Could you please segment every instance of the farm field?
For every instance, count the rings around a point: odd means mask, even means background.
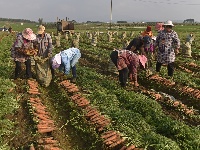
[[[167,69],[163,65],[159,76],[155,76],[146,77],[145,70],[140,71],[138,77],[140,86],[136,88],[131,85],[124,89],[119,86],[118,80],[118,76],[115,71],[110,69],[109,55],[114,48],[122,48],[134,37],[138,35],[141,31],[145,30],[146,26],[114,26],[110,31],[108,25],[95,25],[77,24],[75,27],[75,34],[67,37],[64,35],[60,35],[60,46],[57,45],[57,37],[55,28],[47,28],[47,30],[52,36],[54,47],[53,53],[55,54],[62,50],[69,48],[72,42],[75,41],[79,48],[82,55],[77,67],[77,72],[78,76],[76,84],[70,83],[69,79],[71,75],[66,76],[56,70],[56,76],[48,87],[41,86],[34,78],[29,80],[24,77],[25,72],[23,69],[20,79],[14,80],[14,63],[10,56],[10,50],[17,32],[14,33],[0,32],[0,65],[0,87],[1,91],[0,96],[0,127],[0,149],[5,150],[29,150],[33,145],[36,149],[89,150],[192,150],[200,150],[200,116],[199,112],[200,104],[200,42],[199,25],[175,26],[174,28],[183,44],[187,35],[192,32],[195,36],[195,40],[192,45],[192,58],[186,58],[180,53],[176,58],[175,74],[173,80],[167,79]],[[30,27],[37,32],[36,24],[25,24],[21,26],[17,23],[12,25],[14,31],[22,31],[25,27]],[[108,36],[108,31],[113,32],[113,37]],[[95,33],[97,40],[93,39]],[[154,36],[157,32],[153,29]],[[156,60],[152,64],[155,67]],[[33,64],[32,71],[35,73]]]

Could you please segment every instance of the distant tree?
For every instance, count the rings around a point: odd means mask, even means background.
[[[39,18],[38,21],[41,26],[43,23],[43,18]]]

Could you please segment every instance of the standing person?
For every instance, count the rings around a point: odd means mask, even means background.
[[[145,40],[150,43],[150,46],[145,48],[144,51],[147,58],[148,59],[146,69],[146,76],[148,76],[152,74],[152,69],[153,71],[152,67],[154,54],[154,43],[153,38],[154,38],[151,26],[147,26],[146,30],[141,33],[142,37],[143,35],[144,40]]]
[[[167,66],[168,72],[168,76],[171,77],[172,77],[174,72],[174,68],[175,54],[177,54],[179,53],[180,43],[180,39],[178,38],[178,34],[173,30],[172,29],[174,25],[173,25],[172,21],[169,20],[164,23],[164,30],[161,30],[158,35],[155,42],[155,46],[158,46],[157,60],[156,67],[156,71],[159,72],[161,72],[160,71],[162,64],[166,64]]]
[[[18,78],[21,71],[21,63],[25,63],[26,67],[26,77],[28,78],[32,78],[31,65],[31,59],[29,55],[26,55],[22,52],[26,49],[32,49],[33,47],[33,43],[31,42],[36,39],[36,35],[33,33],[32,29],[28,28],[27,28],[22,31],[22,32],[17,34],[17,36],[16,40],[11,49],[11,57],[14,59],[16,67],[15,68],[15,79],[17,79]]]
[[[143,37],[147,35],[151,37],[152,39],[153,35],[153,34],[151,26],[147,26],[146,30],[144,30],[141,34]]]
[[[76,81],[77,76],[76,69],[76,64],[77,64],[80,57],[81,57],[81,53],[79,49],[74,47],[70,48],[69,48],[60,52],[60,53],[55,55],[52,59],[52,66],[54,69],[59,68],[59,71],[64,72],[67,76],[70,72],[70,68],[72,71],[72,77],[71,82],[75,83]]]
[[[142,63],[144,68],[145,67],[145,63],[143,63],[143,57],[138,57],[141,55],[139,55],[144,49],[143,40],[140,36],[139,38],[137,37],[132,40],[127,47],[126,50],[115,50],[110,54],[110,58],[117,68],[119,72],[119,80],[121,87],[126,87],[127,83],[128,77],[130,78],[130,83],[137,87],[138,86],[139,86],[137,78],[137,72],[141,61],[141,65]],[[147,47],[146,43],[145,44]]]
[[[34,46],[35,44],[38,49],[38,52],[36,57],[34,57],[35,61],[36,75],[37,80],[43,85],[47,87],[50,83],[52,78],[53,75],[54,77],[54,71],[52,68],[51,62],[50,59],[52,55],[52,50],[53,48],[51,35],[45,32],[45,27],[42,25],[41,24],[38,28],[37,35],[36,34],[36,39],[34,42]]]
[[[37,44],[38,50],[37,56],[39,56],[43,58],[51,57],[52,55],[52,51],[53,47],[52,44],[52,40],[51,35],[45,32],[45,27],[42,25],[41,24],[38,28],[37,34],[38,33],[36,37],[35,44]]]

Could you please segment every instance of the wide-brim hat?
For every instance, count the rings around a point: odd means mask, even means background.
[[[38,28],[38,29],[37,33],[40,34],[44,33],[45,29],[46,28],[42,25],[41,24]]]
[[[163,25],[165,26],[169,25],[167,26],[174,26],[171,20],[166,21]]]
[[[35,40],[36,39],[36,35],[33,33],[32,29],[28,28],[27,28],[22,31],[22,35],[25,39],[30,40]]]

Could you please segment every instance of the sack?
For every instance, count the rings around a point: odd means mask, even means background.
[[[52,75],[50,65],[50,59],[48,58],[44,58],[44,59],[40,57],[36,56],[35,58],[34,56],[35,64],[36,78],[38,82],[42,85],[46,87],[48,87],[52,79]]]

